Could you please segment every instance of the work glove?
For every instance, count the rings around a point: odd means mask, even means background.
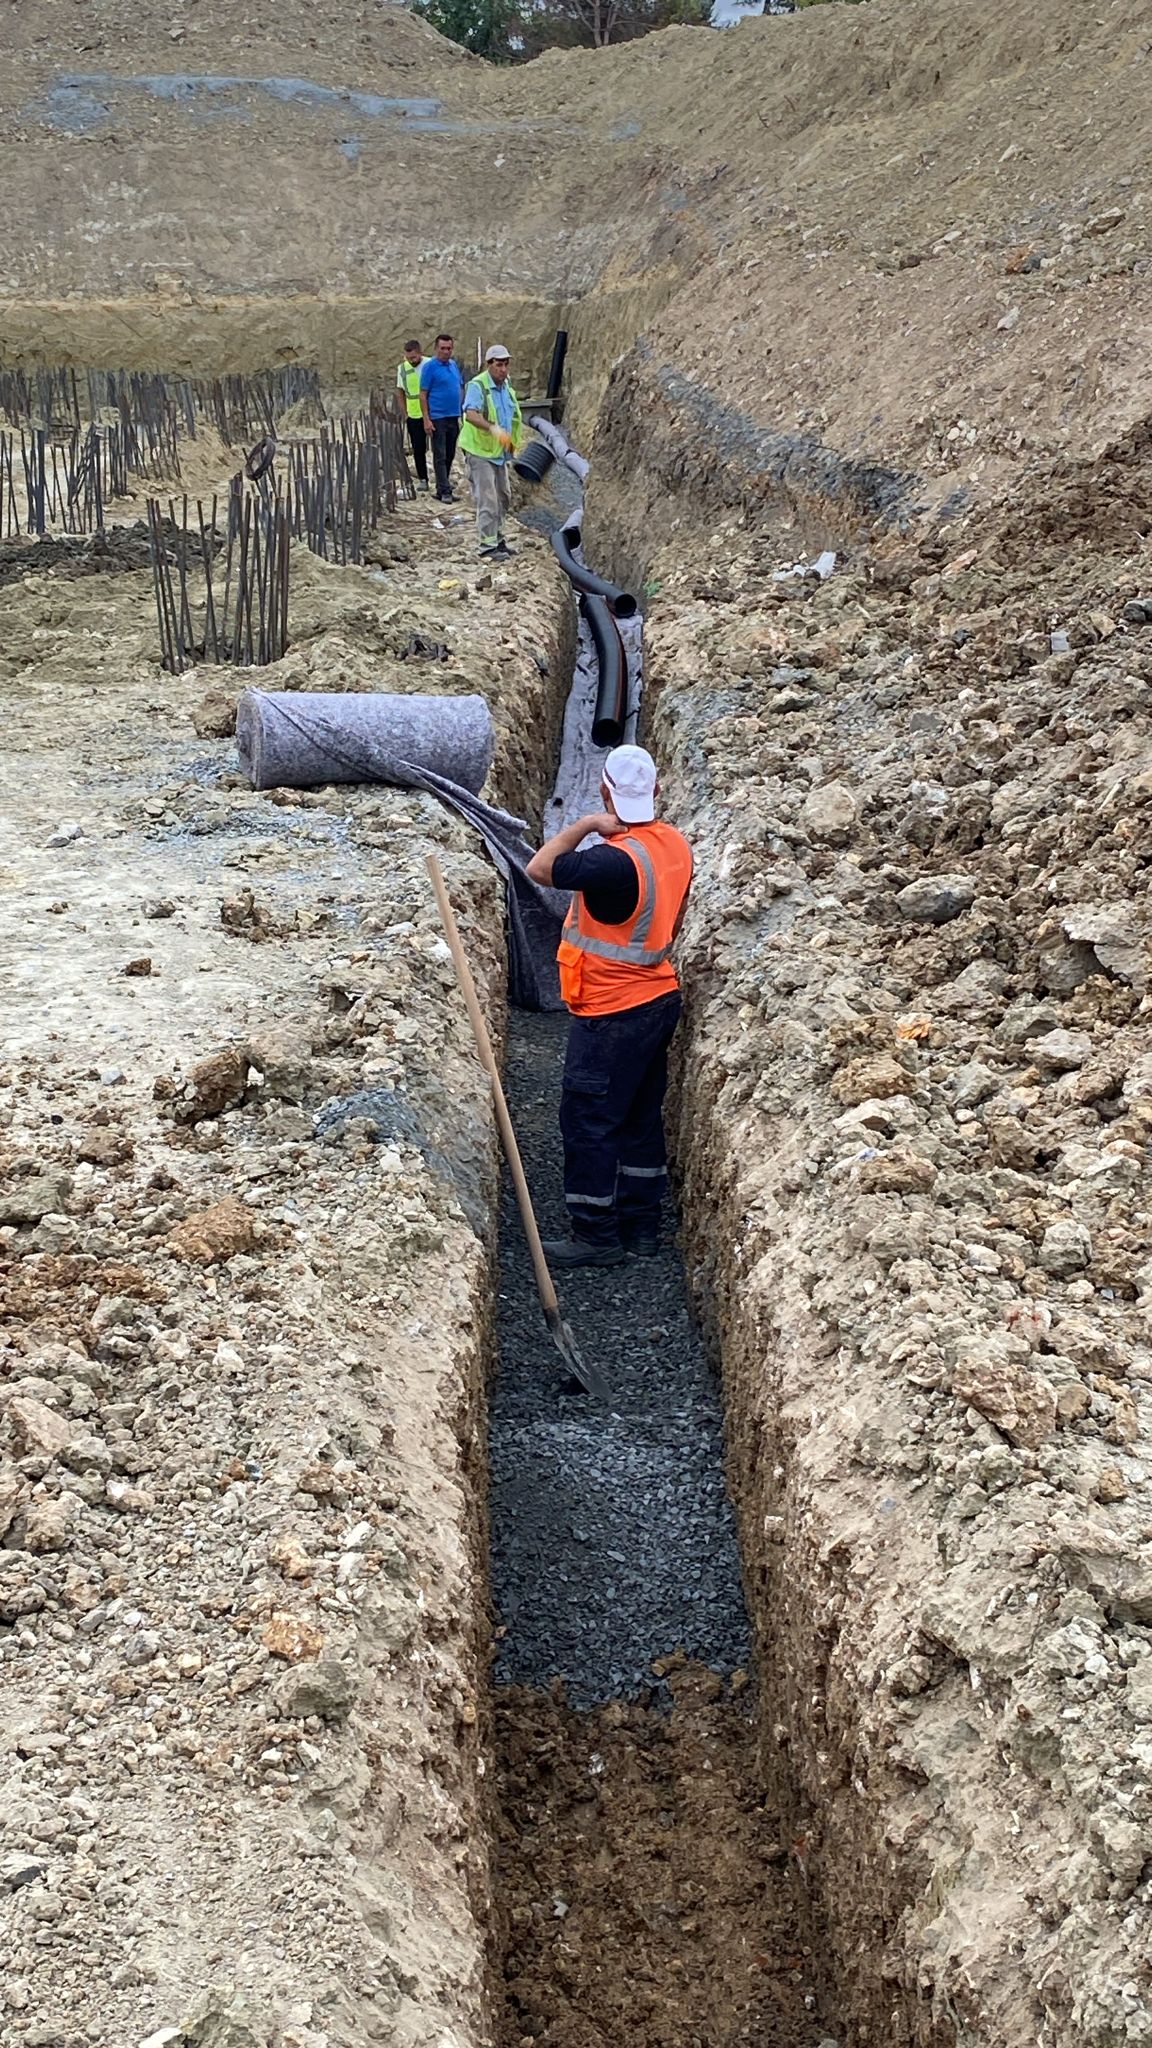
[[[504,451],[510,451],[513,446],[513,442],[511,434],[505,430],[498,428],[494,430],[499,444]]]

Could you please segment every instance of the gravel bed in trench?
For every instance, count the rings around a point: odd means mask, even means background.
[[[498,1313],[499,1363],[490,1405],[492,1576],[497,1619],[495,1682],[545,1687],[561,1677],[572,1705],[585,1708],[653,1686],[652,1661],[678,1649],[724,1673],[743,1666],[750,1653],[734,1523],[724,1481],[722,1413],[718,1386],[690,1312],[680,1256],[669,1231],[658,1259],[563,1276],[562,1305],[584,1355],[597,1364],[614,1391],[613,1411],[563,1389],[564,1369],[542,1319],[514,1197],[506,1177],[502,1192]],[[512,1011],[504,1081],[544,1236],[564,1230],[561,1151],[556,1119],[567,1019]]]

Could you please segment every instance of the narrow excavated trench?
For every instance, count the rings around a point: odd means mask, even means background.
[[[680,1255],[670,1232],[658,1259],[569,1278],[564,1303],[582,1348],[612,1385],[612,1411],[565,1391],[560,1361],[544,1339],[515,1203],[506,1183],[502,1202],[498,1329],[499,1363],[490,1409],[492,1568],[497,1619],[494,1710],[498,1815],[495,1855],[504,2001],[497,2037],[504,2048],[532,2040],[561,2048],[756,2043],[766,2048],[812,2048],[822,2038],[795,1874],[780,1814],[765,1800],[757,1766],[754,1685],[735,1531],[724,1480],[723,1423],[718,1385],[689,1305]],[[505,1074],[525,1160],[547,1227],[564,1228],[555,1124],[565,1026],[562,1019],[513,1013]]]
[[[625,2040],[636,2048],[815,2047],[829,2038],[819,2016],[809,1919],[781,1805],[768,1797],[759,1764],[756,1680],[736,1525],[727,1489],[721,1384],[689,1297],[675,1215],[669,1214],[658,1258],[564,1276],[563,1306],[581,1349],[610,1387],[609,1406],[577,1391],[545,1334],[511,1179],[502,1175],[497,1274],[497,1365],[489,1403],[491,1582],[495,1621],[492,1712],[494,1750],[495,2030],[499,2048],[608,2048]],[[544,1236],[566,1231],[558,1124],[566,1018],[512,1009],[506,1038],[505,1085]]]
[[[426,854],[440,858],[494,1029],[503,1033],[501,881],[475,837],[429,798],[370,785],[267,792],[244,786],[230,751],[236,672],[162,670],[144,553],[99,576],[63,541],[0,562],[0,677],[9,764],[0,820],[0,1663],[0,2048],[488,2048],[788,2041],[817,2048],[1152,2048],[1152,1052],[1152,544],[1149,533],[1147,7],[828,6],[492,68],[403,7],[94,0],[84,11],[28,0],[11,12],[3,366],[14,377],[63,366],[218,380],[314,368],[338,409],[392,389],[405,337],[453,329],[468,364],[499,336],[522,394],[541,395],[557,327],[570,334],[562,423],[592,462],[587,527],[597,569],[643,583],[648,739],[701,870],[681,949],[687,1000],[671,1120],[684,1259],[563,1284],[564,1307],[615,1397],[602,1406],[564,1394],[511,1214],[496,1276],[491,1111],[427,885]],[[299,552],[278,689],[484,695],[497,736],[488,796],[540,823],[560,724],[564,597],[539,530],[506,566],[479,568],[463,488],[457,508],[404,500],[357,568]],[[558,1027],[514,1017],[506,1071],[546,1231],[559,1228]],[[213,402],[161,491],[226,499],[244,448],[225,450]],[[825,545],[841,552],[828,580],[796,573]]]
[[[892,2048],[1120,2046],[1093,2005],[1061,2032],[1080,1963],[1120,1923],[1091,1871],[1074,1925],[1034,1913],[1048,1858],[1079,1885],[1090,1852],[1144,1885],[1143,1834],[1088,1832],[1093,1790],[1049,1797],[1056,1689],[1026,1661],[1035,1617],[1079,1630],[1096,1598],[1028,1530],[1010,1561],[962,1547],[1009,1477],[1036,1510],[1068,1450],[1005,1449],[933,1363],[936,1344],[967,1342],[982,1298],[1016,1337],[1015,1277],[1051,1208],[993,1250],[970,1117],[946,1125],[960,1050],[980,1097],[1019,1068],[1005,961],[1038,1044],[1093,1011],[1035,1003],[1020,940],[892,940],[892,796],[875,763],[915,767],[943,724],[949,678],[908,678],[903,618],[859,578],[801,578],[758,536],[732,572],[648,543],[648,467],[592,498],[596,562],[648,590],[646,738],[661,758],[668,814],[694,835],[702,882],[683,941],[686,1011],[669,1122],[682,1203],[657,1260],[563,1279],[563,1307],[611,1399],[573,1395],[540,1314],[518,1214],[504,1185],[494,1262],[495,1179],[486,1094],[426,885],[425,851],[441,857],[495,1030],[503,1023],[501,881],[463,825],[408,791],[261,792],[243,787],[203,683],[158,676],[146,577],[124,541],[113,578],[71,548],[0,570],[33,757],[24,833],[44,915],[72,920],[23,959],[27,1043],[52,1022],[44,1094],[27,1093],[15,1120],[21,1178],[40,1160],[45,1125],[72,1121],[49,1163],[98,1167],[68,1213],[6,1226],[5,1253],[35,1261],[11,1298],[32,1334],[11,1364],[39,1397],[92,1408],[75,1359],[103,1391],[138,1389],[143,1445],[122,1441],[127,1402],[106,1403],[126,1474],[151,1473],[153,1355],[188,1368],[162,1383],[164,1459],[189,1421],[167,1505],[205,1554],[191,1649],[159,1605],[147,1711],[171,1727],[162,1679],[223,1673],[174,1726],[173,1756],[209,1773],[198,1804],[174,1762],[162,1810],[114,1779],[118,1742],[136,1744],[135,1644],[110,1630],[71,1713],[71,1623],[39,1638],[24,1617],[90,1599],[50,1566],[83,1503],[104,1517],[91,1587],[122,1580],[136,1631],[161,1564],[186,1566],[148,1488],[109,1489],[142,1519],[111,1523],[96,1476],[33,1499],[46,1460],[17,1465],[6,1651],[36,1715],[48,1658],[58,1674],[44,1754],[84,1716],[74,1764],[148,1859],[175,1844],[203,1961],[149,1900],[158,1977],[116,1984],[115,2038],[151,2038],[227,1973],[258,2004],[266,1979],[342,2005],[343,2035],[259,2020],[259,2048],[387,2039],[446,2048]],[[452,668],[396,671],[404,686],[485,691],[499,732],[490,794],[553,825],[581,801],[583,762],[547,802],[568,674],[577,666],[569,597],[541,540],[522,537],[508,571],[477,572],[467,518],[411,501],[386,530],[385,569],[297,563],[290,687],[372,688],[411,652],[452,641]],[[508,1093],[545,1235],[565,1229],[557,1116],[565,1020],[514,1011],[504,1031]],[[1091,1372],[1037,1351],[1076,1426],[1095,1400],[1110,1449],[1091,1481],[1096,1509],[1122,1504],[1139,1417],[1116,1389],[1124,1309],[1104,1292],[1116,1346],[1066,1310],[1091,1296],[1079,1278],[1055,1307]],[[53,1836],[30,1806],[18,1812],[20,1983],[48,1960],[39,1917]],[[179,1225],[221,1210],[249,1251],[188,1277]],[[71,1014],[75,950],[109,995],[99,1060]],[[62,730],[80,726],[86,827],[63,838]],[[112,1265],[70,1323],[57,1242]],[[120,1285],[153,1289],[166,1314],[147,1342],[103,1335],[103,1315],[139,1318]],[[936,1294],[927,1255],[954,1227],[965,1262],[955,1298]],[[60,1939],[124,1946],[101,1895]],[[219,1894],[221,1781],[230,1805],[234,1892]],[[89,1986],[72,1983],[59,2038],[78,2039]],[[1083,1691],[1059,1725],[1098,1750]],[[1004,1026],[957,1031],[993,988]],[[1125,1026],[1137,998],[1107,982],[1108,1019]],[[1060,1957],[1051,2026],[1031,2012]],[[1116,1950],[1095,1967],[1133,1997]],[[1025,1928],[1045,1968],[1017,1969]],[[250,876],[223,901],[216,867]],[[1041,1282],[1029,1331],[1048,1335]],[[998,1259],[995,1296],[971,1293]],[[214,1092],[235,1066],[241,1100]],[[540,492],[522,524],[547,525]]]

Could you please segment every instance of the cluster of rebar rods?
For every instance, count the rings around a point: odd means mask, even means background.
[[[218,534],[218,502],[168,500],[166,524],[159,499],[148,498],[150,550],[164,668],[176,674],[199,660],[261,666],[280,660],[288,645],[289,544],[296,538],[320,557],[343,564],[362,562],[367,539],[385,511],[395,511],[398,495],[414,496],[400,424],[392,415],[375,411],[324,425],[316,439],[278,444],[270,433],[251,451],[246,470],[230,481],[224,541]],[[203,578],[203,599],[194,613],[188,576],[198,569]],[[217,604],[217,561],[226,552],[221,598]]]
[[[211,417],[225,445],[235,445],[250,439],[254,432],[273,434],[278,420],[306,399],[318,419],[324,417],[319,371],[294,365],[248,377],[232,376],[191,385],[193,401],[202,416]]]
[[[128,494],[131,477],[157,482],[181,480],[180,437],[195,439],[199,423],[209,419],[227,447],[245,443],[257,432],[272,437],[278,419],[304,399],[323,415],[318,371],[292,366],[254,376],[196,380],[171,378],[157,373],[89,370],[81,376],[72,369],[0,370],[0,414],[10,422],[11,432],[0,432],[0,540],[42,534],[54,527],[73,534],[101,530],[108,503]]]
[[[149,539],[163,666],[173,674],[200,660],[260,667],[280,659],[287,647],[287,612],[291,532],[283,500],[259,498],[237,476],[231,483],[227,508],[226,541],[218,533],[218,500],[214,497],[206,516],[203,500],[195,500],[193,524],[189,499],[168,502],[167,524],[158,499],[147,501]],[[204,578],[199,620],[194,616],[189,585],[190,569],[198,566]],[[218,589],[217,564],[224,554],[223,587]]]
[[[203,380],[172,377],[161,373],[39,367],[31,371],[0,368],[0,411],[12,426],[42,427],[54,438],[65,438],[88,422],[104,424],[109,413],[128,417],[148,443],[174,446],[177,426],[190,438],[195,438],[199,419],[210,419],[228,445],[250,438],[254,430],[272,431],[277,418],[306,398],[322,414],[319,371],[292,364],[255,374]]]
[[[107,504],[128,494],[130,474],[139,472],[141,461],[133,429],[91,425],[62,442],[51,438],[44,428],[0,434],[0,540],[43,535],[54,527],[71,534],[95,533],[104,527]]]
[[[325,425],[316,439],[287,446],[287,477],[276,476],[273,488],[283,489],[291,508],[293,536],[306,541],[311,552],[341,564],[362,562],[364,543],[384,511],[395,512],[399,488],[409,497],[414,494],[399,421],[384,412],[376,411]],[[267,486],[269,472],[260,480]]]

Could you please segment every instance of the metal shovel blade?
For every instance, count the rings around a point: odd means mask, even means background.
[[[545,1316],[548,1327],[556,1346],[568,1367],[590,1396],[605,1406],[611,1406],[611,1397],[608,1385],[596,1368],[587,1364],[581,1356],[569,1324],[562,1319],[558,1308],[550,1310],[545,1308]]]

